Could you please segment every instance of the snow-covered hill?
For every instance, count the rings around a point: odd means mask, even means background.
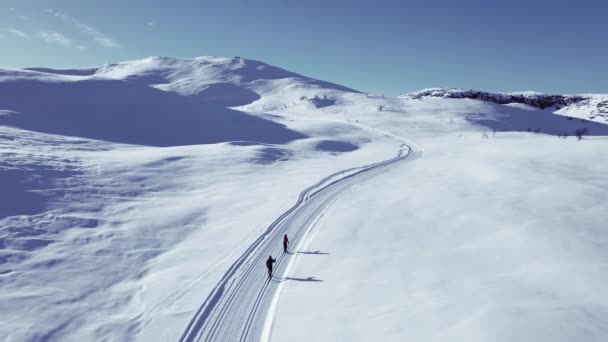
[[[501,104],[519,103],[542,109],[547,109],[559,114],[603,122],[608,121],[608,95],[600,94],[570,95],[554,95],[528,91],[522,92],[500,93],[493,93],[475,90],[452,88],[430,88],[401,96],[403,98],[420,99],[426,97],[451,98],[457,99],[464,98],[473,99]]]
[[[216,103],[227,107],[248,104],[260,98],[260,92],[278,82],[289,88],[311,88],[325,91],[334,90],[352,92],[357,91],[332,83],[313,79],[273,66],[258,61],[235,57],[231,58],[202,56],[194,58],[184,59],[161,57],[150,57],[145,59],[105,65],[99,67],[73,70],[56,70],[45,68],[30,68],[29,70],[60,75],[78,75],[96,78],[106,78],[127,81],[196,98],[206,102]]]
[[[294,341],[436,341],[455,340],[478,341],[605,341],[608,337],[602,322],[608,308],[603,289],[608,285],[606,215],[608,128],[597,115],[592,122],[553,114],[584,117],[603,107],[604,95],[554,96],[526,93],[502,94],[432,89],[397,98],[376,97],[244,58],[201,57],[188,59],[151,58],[82,69],[0,69],[0,341],[218,341],[251,340]],[[273,280],[268,282],[263,260],[270,254],[278,259]],[[282,254],[282,234],[290,234],[289,253]],[[584,129],[580,140],[572,136]]]

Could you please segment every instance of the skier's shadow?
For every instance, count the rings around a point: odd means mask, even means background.
[[[313,255],[328,255],[331,253],[323,252],[316,250],[318,251],[299,251],[296,253],[300,254]]]
[[[323,282],[323,280],[310,276],[312,277],[302,278],[290,277],[286,277],[285,280],[297,281],[304,282]]]
[[[275,277],[273,275],[272,281],[277,282],[290,281],[309,282],[323,282],[323,280],[311,276],[311,277],[304,278],[290,277],[281,278]]]

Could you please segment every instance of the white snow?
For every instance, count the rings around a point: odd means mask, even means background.
[[[608,285],[608,236],[603,228],[606,217],[608,127],[604,124],[565,117],[524,104],[504,104],[440,96],[374,97],[248,59],[211,57],[183,59],[152,57],[146,59],[77,70],[0,70],[0,308],[0,341],[156,341],[179,340],[364,341],[443,340],[490,341],[605,341],[608,299],[602,290]],[[606,95],[589,95],[590,102],[562,108],[557,114],[586,118],[606,100]],[[263,261],[268,253],[279,257],[274,280],[267,282]],[[283,232],[291,236],[290,254],[282,255],[280,243]],[[585,127],[589,133],[578,142],[574,132]],[[524,92],[513,95],[535,97],[543,94]],[[423,91],[441,94],[440,88]]]

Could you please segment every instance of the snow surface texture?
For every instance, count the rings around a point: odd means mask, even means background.
[[[243,58],[203,57],[190,59],[152,58],[78,70],[0,70],[0,155],[0,340],[13,341],[249,341],[423,340],[510,341],[606,341],[608,301],[602,290],[608,285],[608,237],[603,229],[606,215],[608,129],[597,116],[589,122],[606,95],[580,95],[584,100],[559,104],[575,97],[519,93],[509,97],[433,95],[440,91],[399,98],[376,97]],[[278,258],[274,277],[269,283],[264,265],[268,253]],[[290,238],[289,254],[282,254],[281,239],[286,232]],[[580,141],[574,136],[585,129]]]

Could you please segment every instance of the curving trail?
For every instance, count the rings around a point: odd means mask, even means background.
[[[266,230],[233,264],[214,288],[189,323],[179,339],[180,342],[193,341],[251,341],[268,340],[274,311],[282,283],[296,254],[290,254],[295,252],[316,221],[321,217],[327,208],[345,192],[354,186],[391,169],[397,163],[416,158],[421,155],[422,150],[412,143],[403,143],[397,155],[390,159],[377,163],[341,171],[325,178],[306,189],[301,193],[295,205],[280,216]],[[265,264],[269,254],[277,259],[272,281],[268,280]],[[282,250],[282,240],[284,233],[290,237],[290,253],[284,254]],[[393,136],[404,142],[401,138]]]

